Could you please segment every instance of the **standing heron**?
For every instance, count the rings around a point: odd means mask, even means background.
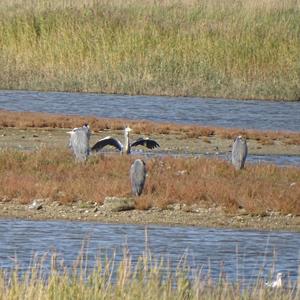
[[[69,146],[72,150],[74,154],[77,161],[85,161],[87,158],[90,152],[89,142],[91,133],[90,129],[88,124],[84,124],[83,126],[79,128],[74,128],[72,131],[66,132],[70,134],[70,139]]]
[[[232,147],[232,163],[236,170],[239,170],[244,168],[244,166],[246,159],[248,151],[246,139],[241,136],[238,136],[235,140]]]
[[[146,168],[145,163],[144,161],[140,159],[136,159],[132,165],[131,164],[130,172],[130,176],[132,192],[135,196],[140,196],[143,190],[145,182],[146,176]]]
[[[118,139],[108,136],[98,141],[91,149],[93,151],[99,152],[104,146],[110,145],[114,147],[120,151],[121,153],[130,154],[131,150],[131,147],[141,145],[145,146],[150,149],[154,148],[159,147],[159,144],[154,140],[147,138],[140,138],[131,143],[129,141],[129,132],[133,130],[127,126],[124,131],[124,144],[121,143]]]

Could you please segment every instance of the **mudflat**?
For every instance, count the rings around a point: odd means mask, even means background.
[[[8,128],[0,128],[0,148],[9,148],[27,151],[31,151],[45,147],[48,148],[68,148],[68,136],[67,132],[71,128],[27,128],[23,129],[6,127]],[[184,133],[176,132],[163,134],[152,133],[151,137],[159,142],[161,148],[151,150],[152,153],[161,152],[166,154],[170,153],[187,154],[213,154],[224,153],[229,155],[233,141],[231,138],[223,138],[216,135],[209,137],[189,137]],[[253,139],[247,139],[249,153],[260,155],[300,155],[300,144],[296,143],[290,143],[288,138],[283,138],[264,141]],[[91,145],[101,138],[108,136],[114,136],[123,142],[123,130],[101,130],[92,133],[91,140]],[[131,137],[133,141],[142,135],[132,132]],[[142,150],[142,148],[135,148],[138,150]],[[112,147],[110,150],[115,151]]]
[[[194,205],[190,206],[176,204],[170,205],[165,209],[154,207],[147,210],[140,210],[136,209],[113,212],[105,209],[104,205],[88,202],[83,203],[79,202],[66,205],[53,201],[41,199],[37,199],[39,204],[36,208],[32,208],[32,204],[20,204],[18,201],[0,202],[0,218],[10,219],[14,218],[32,220],[60,220],[87,221],[105,223],[134,224],[153,224],[173,226],[188,226],[207,227],[230,228],[264,230],[289,231],[300,232],[300,216],[291,214],[281,214],[277,212],[269,212],[261,214],[251,214],[241,210],[233,214],[225,213],[222,209],[217,207],[205,208]]]

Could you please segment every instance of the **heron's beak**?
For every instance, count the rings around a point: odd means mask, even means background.
[[[69,132],[65,132],[68,134],[72,134],[73,131],[67,131]]]

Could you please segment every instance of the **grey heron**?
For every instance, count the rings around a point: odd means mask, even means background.
[[[74,154],[77,161],[85,161],[87,158],[90,152],[89,142],[91,133],[90,129],[88,124],[84,124],[83,126],[79,128],[75,128],[67,133],[71,134],[70,135],[70,141],[69,146],[73,151]]]
[[[146,176],[146,166],[144,161],[140,159],[136,159],[131,166],[130,171],[130,176],[132,192],[135,196],[140,196],[143,190],[145,182]]]
[[[246,159],[248,151],[248,149],[246,139],[241,136],[238,136],[235,140],[232,147],[232,163],[236,170],[239,170],[244,168],[244,166]]]
[[[159,147],[159,144],[154,140],[147,138],[140,138],[131,143],[129,141],[129,134],[132,130],[131,128],[127,127],[126,127],[124,131],[124,144],[123,144],[117,139],[110,136],[108,136],[98,141],[91,149],[93,151],[99,152],[104,146],[110,145],[114,147],[120,151],[121,153],[130,154],[131,150],[131,147],[141,145],[151,149],[158,147]]]

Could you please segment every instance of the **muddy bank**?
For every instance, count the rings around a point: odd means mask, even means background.
[[[66,129],[42,128],[28,128],[24,129],[14,128],[0,128],[0,148],[11,148],[21,150],[30,151],[44,147],[47,148],[67,148],[69,136],[66,132],[71,129],[67,128]],[[157,151],[165,153],[178,153],[191,154],[196,153],[207,154],[230,153],[233,141],[231,138],[223,138],[218,136],[202,137],[187,137],[185,133],[176,133],[160,134],[154,133],[150,136],[158,141],[161,147],[150,151],[153,153]],[[300,155],[300,144],[286,143],[285,139],[273,140],[268,142],[252,139],[247,139],[249,153],[253,155]],[[91,146],[98,140],[106,136],[113,136],[123,141],[123,130],[104,130],[102,131],[94,131],[91,138]],[[133,132],[130,139],[134,140],[142,136],[140,135]],[[113,148],[106,148],[108,149],[117,153]],[[142,147],[139,147],[135,150],[142,150]]]
[[[283,215],[277,212],[267,212],[263,214],[256,215],[246,213],[243,209],[235,214],[226,214],[222,209],[217,207],[205,208],[175,204],[170,206],[166,209],[162,209],[154,207],[148,210],[136,210],[136,209],[114,212],[96,203],[75,203],[68,205],[63,205],[57,202],[55,202],[41,199],[37,201],[38,205],[33,208],[32,204],[21,204],[16,201],[5,202],[5,201],[0,202],[0,218],[14,218],[32,220],[63,220],[90,221],[104,223],[137,224],[154,224],[176,226],[190,226],[209,227],[232,228],[266,230],[300,231],[300,217],[292,214]]]

